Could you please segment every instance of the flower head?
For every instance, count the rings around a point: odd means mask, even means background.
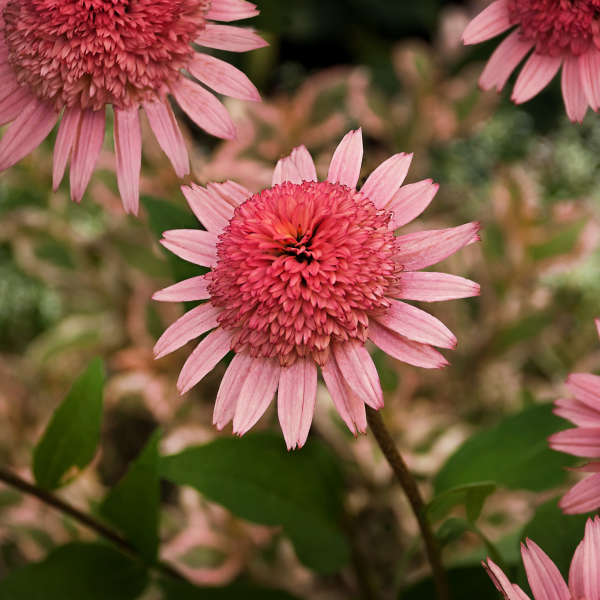
[[[556,433],[549,438],[550,446],[555,450],[581,457],[600,459],[600,376],[586,373],[575,373],[568,376],[566,385],[574,397],[556,401],[554,413],[574,423],[577,427]],[[578,483],[560,500],[560,505],[564,512],[572,514],[588,512],[600,508],[600,462],[593,462],[579,468],[580,472],[593,473]],[[596,320],[596,326],[600,336],[600,320]]]
[[[555,564],[534,541],[528,539],[520,548],[529,584],[535,600],[600,600],[600,571],[598,567],[600,552],[600,516],[587,521],[583,540],[579,543],[572,560],[569,575],[569,581],[567,585]],[[518,585],[511,583],[503,572],[494,562],[488,559],[484,566],[497,588],[503,595],[506,600],[529,600],[529,598]]]
[[[553,78],[562,66],[562,92],[568,116],[571,120],[581,122],[585,116],[588,106],[597,111],[600,105],[600,0],[494,0],[487,8],[471,21],[463,35],[464,44],[475,44],[492,38],[510,29],[515,28],[501,43],[491,57],[480,79],[481,88],[501,90],[511,74],[526,56],[530,54],[517,79],[512,96],[513,102],[522,103],[537,95]]]
[[[12,123],[0,141],[0,171],[9,168],[39,145],[62,116],[55,145],[53,183],[56,189],[63,177],[67,162],[71,159],[71,196],[76,201],[80,201],[91,176],[104,138],[106,105],[112,105],[114,112],[114,136],[119,189],[127,212],[137,213],[141,148],[139,109],[143,107],[153,131],[180,178],[189,173],[187,149],[168,100],[169,93],[193,120],[210,134],[225,138],[234,138],[235,128],[226,110],[213,94],[184,75],[184,70],[204,84],[220,93],[248,100],[259,100],[258,92],[243,73],[215,57],[195,52],[192,44],[232,51],[246,51],[266,45],[252,30],[213,23],[247,18],[258,14],[255,5],[241,0],[0,0],[0,124]]]
[[[326,181],[318,182],[312,157],[302,145],[276,164],[271,187],[254,195],[233,182],[182,188],[191,208],[207,230],[172,230],[164,233],[162,244],[183,259],[212,268],[208,274],[183,281],[155,294],[154,299],[168,301],[207,300],[181,317],[165,331],[154,348],[158,358],[211,330],[186,361],[177,384],[183,394],[202,379],[230,350],[236,352],[219,387],[213,421],[220,430],[232,419],[234,432],[242,435],[259,420],[278,389],[278,414],[288,449],[303,445],[307,437],[315,405],[318,366],[340,415],[353,433],[366,430],[365,404],[378,410],[384,402],[376,368],[365,346],[367,338],[396,359],[425,368],[442,368],[448,362],[433,346],[453,349],[457,339],[437,318],[399,299],[428,301],[477,296],[480,286],[461,277],[418,270],[440,261],[479,238],[477,222],[450,229],[420,232],[394,237],[394,230],[417,217],[433,199],[438,187],[430,179],[402,187],[412,156],[397,153],[376,168],[359,191],[356,187],[362,162],[362,139],[360,130],[347,133],[333,156]]]

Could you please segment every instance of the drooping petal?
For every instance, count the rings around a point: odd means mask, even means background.
[[[236,353],[228,367],[224,375],[220,385],[215,403],[213,415],[213,424],[220,430],[228,424],[233,418],[242,387],[248,375],[250,366],[254,359],[249,354],[241,353]]]
[[[317,380],[317,367],[312,359],[299,358],[290,367],[282,368],[280,377],[278,395],[278,416],[288,450],[302,447],[306,441],[309,431],[313,416],[316,398]]]
[[[444,273],[428,272],[402,272],[397,275],[397,285],[387,294],[398,298],[419,301],[442,301],[477,296],[480,292],[480,285],[465,278]]]
[[[496,587],[503,595],[506,600],[530,600],[528,596],[516,585],[511,583],[504,573],[489,557],[486,562],[482,563],[489,576]]]
[[[600,473],[598,473],[587,477],[575,484],[562,498],[558,504],[565,514],[581,514],[593,511],[600,508]]]
[[[378,209],[386,208],[394,196],[400,189],[408,172],[414,154],[399,153],[392,156],[379,165],[369,176],[362,187],[360,191],[372,201]]]
[[[588,106],[587,98],[583,88],[583,84],[580,76],[579,57],[569,56],[565,57],[561,74],[561,88],[567,114],[571,121],[581,123],[585,116]]]
[[[558,416],[568,420],[581,427],[600,427],[600,405],[595,409],[588,405],[575,399],[560,399],[555,402],[555,408],[553,412]]]
[[[305,146],[301,145],[293,149],[291,154],[291,158],[295,165],[303,181],[317,181],[317,176],[314,162],[310,154]]]
[[[551,600],[571,600],[568,588],[563,578],[558,569],[551,559],[546,555],[540,547],[531,540],[527,538],[526,545],[521,544],[521,552],[528,580],[533,594],[536,599]]]
[[[244,52],[264,47],[269,44],[264,40],[250,28],[244,28],[233,26],[207,23],[204,29],[194,41],[199,45],[216,49],[238,52]]]
[[[192,262],[201,266],[211,267],[216,264],[216,249],[217,237],[215,233],[206,231],[196,230],[171,230],[163,233],[163,238],[160,243],[182,259]]]
[[[520,72],[514,87],[511,99],[518,104],[528,101],[540,92],[543,88],[547,86],[557,73],[562,63],[562,56],[555,57],[534,53],[528,59]]]
[[[591,518],[587,520],[583,544],[582,569],[584,574],[583,577],[584,597],[587,600],[600,600],[600,570],[598,567],[600,564],[600,517],[596,516],[593,520]]]
[[[488,40],[502,33],[511,27],[510,16],[509,14],[507,0],[496,0],[470,21],[461,38],[466,45],[475,44]]]
[[[210,298],[210,294],[208,291],[208,283],[204,275],[189,278],[167,287],[154,293],[152,297],[155,301],[172,302],[180,302],[204,300]]]
[[[339,183],[353,189],[355,188],[359,178],[362,161],[363,153],[362,130],[360,128],[346,134],[336,149],[332,158],[329,169],[327,180],[332,183]]]
[[[600,106],[600,78],[597,76],[600,71],[600,51],[591,49],[579,57],[580,76],[584,92],[590,105],[595,112]]]
[[[26,87],[20,85],[11,67],[7,65],[5,66],[0,65],[0,101],[4,101],[10,97],[20,93],[26,94],[30,94]]]
[[[245,0],[212,0],[208,11],[206,14],[206,19],[228,22],[245,19],[258,15],[259,13],[255,5]]]
[[[6,124],[12,121],[21,115],[29,114],[41,103],[25,86],[19,86],[17,90],[12,94],[8,94],[3,98],[0,99],[0,125]]]
[[[566,383],[567,387],[576,398],[578,400],[586,404],[596,410],[600,410],[600,376],[586,373],[573,373],[568,376]]]
[[[74,107],[65,109],[59,127],[55,143],[53,157],[53,191],[57,190],[64,175],[65,169],[78,133],[81,116],[81,110],[77,107]]]
[[[114,108],[114,137],[117,171],[118,186],[125,212],[137,215],[139,206],[139,181],[140,177],[142,145],[138,106],[127,109]]]
[[[181,189],[190,207],[195,215],[204,226],[208,230],[219,234],[233,216],[234,210],[233,206],[225,201],[218,193],[211,193],[206,189],[193,183],[189,186],[182,186]]]
[[[568,583],[570,592],[574,599],[584,598],[585,591],[584,574],[584,565],[583,560],[584,556],[584,543],[583,540],[578,544],[572,559],[569,572],[569,579]]]
[[[555,450],[581,457],[596,458],[600,458],[600,427],[588,428],[579,427],[557,432],[549,437],[550,446]]]
[[[295,163],[292,161],[291,157],[284,157],[286,158],[279,159],[273,172],[272,181],[273,186],[280,184],[284,182],[289,182],[298,184],[302,183],[302,178]]]
[[[392,212],[392,218],[390,222],[390,228],[394,230],[410,222],[420,215],[428,206],[435,196],[439,188],[439,184],[435,183],[429,179],[410,184],[402,187],[395,195],[389,204],[386,208]]]

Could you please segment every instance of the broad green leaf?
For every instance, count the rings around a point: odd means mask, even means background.
[[[340,521],[343,510],[341,498],[342,484],[340,471],[334,457],[323,444],[313,441],[298,452],[286,452],[280,435],[257,433],[238,438],[221,438],[203,446],[189,448],[178,454],[161,459],[161,474],[173,483],[192,486],[208,498],[224,506],[240,517],[266,525],[281,525],[292,541],[301,561],[309,567],[320,572],[333,572],[342,567],[350,557],[347,541],[340,527]]]
[[[84,373],[77,378],[67,396],[54,413],[49,424],[34,451],[33,462],[33,472],[38,485],[45,489],[54,489],[65,483],[65,477],[72,468],[84,469],[94,457],[99,438],[102,418],[102,401],[104,374],[102,361],[98,358],[91,361]]]
[[[427,511],[429,518],[433,521],[437,521],[443,519],[456,505],[464,505],[466,509],[467,517],[469,521],[474,522],[478,519],[485,501],[489,495],[493,493],[497,487],[495,483],[487,481],[463,485],[451,488],[434,497],[427,507]]]
[[[235,584],[223,587],[197,587],[189,583],[172,580],[163,579],[160,583],[163,593],[163,600],[277,600],[295,600],[295,597],[284,591],[260,587],[255,587],[244,584]]]
[[[158,544],[158,531],[160,496],[159,461],[158,446],[161,435],[161,431],[156,431],[152,436],[140,454],[132,464],[126,474],[108,494],[100,506],[100,514],[118,528],[140,553],[145,560],[151,562],[156,559]]]
[[[464,600],[468,599],[479,600],[498,600],[498,593],[494,585],[481,565],[473,567],[462,567],[448,570],[447,573],[450,592],[450,600]],[[429,577],[406,590],[399,595],[400,600],[436,600],[437,597],[432,579]]]
[[[136,600],[147,585],[147,573],[141,564],[126,556],[111,547],[97,544],[72,543],[54,550],[43,562],[28,565],[11,573],[0,582],[0,600]]]
[[[447,461],[435,478],[434,483],[436,494],[440,494],[457,486],[484,481],[494,482],[498,485],[512,489],[521,489],[540,491],[553,488],[561,484],[567,476],[564,467],[574,464],[574,458],[562,453],[552,451],[548,446],[547,439],[549,435],[565,427],[565,422],[552,414],[552,405],[538,405],[526,409],[522,412],[508,417],[492,428],[477,433],[467,440]]]

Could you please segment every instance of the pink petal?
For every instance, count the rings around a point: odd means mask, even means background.
[[[391,305],[383,315],[377,315],[375,319],[378,323],[399,334],[417,342],[434,345],[443,348],[455,348],[457,343],[456,337],[441,321],[421,309],[397,300],[390,300]]]
[[[394,230],[410,222],[421,214],[427,207],[435,196],[439,188],[439,184],[435,183],[429,179],[403,186],[395,195],[386,209],[392,211],[392,218],[390,224],[390,228]]]
[[[12,96],[19,93],[25,94],[31,98],[35,97],[29,92],[25,86],[21,86],[15,76],[14,72],[10,66],[0,66],[0,101],[3,101]]]
[[[595,112],[600,106],[600,78],[598,75],[600,72],[600,52],[596,50],[592,49],[580,56],[579,60],[580,72],[580,79],[582,83],[583,89],[589,104]]]
[[[226,22],[234,21],[253,17],[260,14],[255,5],[244,0],[212,0],[208,11],[205,18],[209,19]]]
[[[583,561],[584,555],[584,543],[583,539],[578,545],[573,556],[570,567],[569,576],[569,589],[571,594],[574,599],[584,598],[585,591],[584,576],[584,565]]]
[[[377,410],[384,406],[383,394],[376,367],[364,344],[356,340],[335,343],[332,347],[334,356],[338,367],[348,387],[366,404]]]
[[[332,158],[329,169],[327,180],[332,183],[339,183],[353,189],[355,188],[359,178],[363,154],[362,131],[360,128],[357,130],[351,131],[346,134],[336,149]]]
[[[187,312],[167,328],[156,343],[153,350],[156,359],[160,358],[180,348],[189,341],[218,326],[218,322],[217,318],[221,311],[213,306],[209,301],[200,305]]]
[[[279,159],[273,172],[272,181],[273,186],[280,184],[287,181],[293,183],[299,184],[302,183],[302,178],[296,165],[290,157]]]
[[[553,412],[558,416],[568,420],[581,427],[600,427],[600,406],[597,408],[593,408],[586,404],[575,399],[560,399],[555,402],[555,408]]]
[[[303,181],[317,181],[317,176],[314,162],[310,154],[305,146],[301,145],[293,149],[291,154],[291,158],[295,165]]]
[[[379,165],[369,176],[362,187],[360,191],[372,201],[378,209],[387,208],[388,204],[400,189],[408,172],[414,154],[399,153],[392,156]]]
[[[553,600],[571,600],[568,588],[558,569],[551,559],[547,556],[537,544],[528,538],[526,544],[521,546],[521,552],[529,583],[533,594],[536,599]]]
[[[443,273],[429,272],[400,272],[397,277],[397,285],[388,294],[398,298],[419,301],[442,301],[477,296],[480,292],[480,286],[473,281],[457,276]]]
[[[497,589],[501,592],[506,600],[529,600],[529,598],[515,585],[511,583],[503,572],[492,560],[488,558],[487,563],[482,563],[486,571],[492,580]]]
[[[466,45],[475,44],[485,41],[494,37],[505,31],[511,27],[510,17],[508,9],[507,0],[496,0],[470,21],[461,38]]]
[[[579,57],[568,55],[564,60],[561,76],[561,84],[562,92],[567,114],[570,120],[574,122],[582,122],[586,114],[588,106],[587,98],[583,88],[583,84],[580,76]]]
[[[189,158],[187,148],[184,139],[173,112],[166,99],[165,103],[159,102],[144,102],[143,107],[152,130],[162,150],[167,156],[172,164],[177,176],[181,178],[189,174],[190,170],[189,165]]]
[[[600,427],[588,428],[579,427],[557,432],[548,438],[551,449],[581,457],[600,458]]]
[[[70,174],[71,198],[76,202],[80,202],[89,182],[102,146],[105,130],[105,109],[96,111],[88,110],[83,111],[79,128],[79,133],[72,152]]]
[[[365,404],[347,385],[344,378],[337,365],[333,354],[330,354],[329,358],[325,365],[321,368],[324,380],[331,396],[333,402],[342,419],[355,436],[357,432],[364,433],[367,427]]]
[[[197,230],[171,230],[163,233],[163,239],[159,240],[162,245],[181,258],[202,266],[211,267],[216,264],[216,251],[217,235],[212,232]]]
[[[114,137],[118,185],[125,212],[137,215],[139,206],[139,183],[141,167],[141,159],[142,145],[138,106],[124,110],[114,107]]]
[[[268,45],[253,29],[207,23],[205,28],[194,41],[199,45],[216,49],[238,52],[244,52],[264,47]]]
[[[233,216],[234,210],[233,206],[224,200],[219,194],[210,192],[202,187],[192,183],[191,186],[182,186],[181,189],[190,207],[195,215],[204,226],[208,230],[219,234]]]
[[[189,64],[187,68],[191,74],[203,83],[217,92],[231,97],[249,101],[260,101],[260,95],[258,91],[245,74],[230,64],[215,57],[205,54],[197,54]]]
[[[20,115],[31,112],[36,107],[41,106],[39,99],[33,95],[26,87],[20,86],[12,93],[8,93],[5,97],[0,99],[0,126],[12,121]]]
[[[369,325],[369,339],[382,350],[392,357],[405,363],[424,368],[442,368],[448,365],[448,363],[444,356],[430,346],[412,341],[382,326],[373,319],[371,319]]]
[[[234,139],[236,135],[235,127],[228,112],[221,102],[212,94],[200,86],[182,76],[171,88],[172,93],[180,106],[195,123],[210,134],[225,139]]]
[[[595,410],[600,410],[600,376],[584,373],[573,373],[568,376],[566,383],[567,387],[573,394],[577,400],[586,404]]]
[[[591,517],[587,522],[583,542],[583,555],[581,560],[583,573],[584,598],[587,600],[600,600],[600,517],[596,516],[592,521]]]
[[[278,385],[281,368],[278,361],[273,359],[254,358],[250,364],[246,378],[240,390],[233,420],[233,432],[241,436],[251,429],[264,413],[272,400]]]
[[[558,504],[565,514],[580,514],[590,512],[600,508],[600,474],[596,474],[587,477],[575,484],[562,498]]]
[[[233,419],[239,396],[243,385],[247,378],[250,366],[254,359],[250,355],[241,353],[234,356],[226,371],[222,380],[218,391],[213,414],[213,423],[220,431]]]
[[[210,193],[215,193],[219,195],[227,202],[235,208],[246,200],[253,194],[241,185],[236,182],[227,180],[229,181],[218,183],[211,183],[207,184],[207,188]]]
[[[600,319],[597,318],[594,320],[598,336],[600,337]]]
[[[501,42],[501,43],[491,56],[479,80],[480,85],[483,89],[488,90],[495,87],[499,91],[503,88],[510,75],[533,46],[534,43],[530,41],[523,41],[521,38],[521,31],[517,29]]]
[[[302,447],[306,442],[313,416],[316,398],[317,382],[317,367],[313,360],[298,358],[292,366],[281,369],[278,394],[278,416],[288,450]]]
[[[562,57],[555,57],[538,54],[534,52],[525,63],[517,79],[511,98],[515,103],[519,104],[528,101],[540,92],[543,88],[547,86],[557,73],[562,63]]]
[[[208,283],[204,275],[189,278],[167,287],[154,293],[152,297],[155,301],[172,302],[179,302],[203,300],[211,297],[208,291]]]
[[[229,352],[231,346],[232,334],[220,328],[217,328],[206,336],[198,345],[184,364],[177,383],[177,387],[181,394],[185,393],[194,386],[215,367],[218,362]]]
[[[77,107],[65,108],[60,124],[54,148],[53,165],[53,191],[57,190],[64,175],[65,169],[78,133],[81,116],[81,110]]]
[[[418,270],[440,262],[465,246],[480,240],[479,234],[480,224],[475,222],[456,227],[447,229],[423,231],[404,235],[396,238],[397,250],[396,261],[402,265],[403,270],[410,271]]]

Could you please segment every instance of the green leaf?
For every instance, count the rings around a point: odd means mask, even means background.
[[[448,570],[447,573],[450,592],[450,600],[464,600],[470,598],[481,600],[498,600],[498,593],[489,577],[481,566],[463,567]],[[433,600],[437,597],[433,581],[430,577],[423,580],[401,593],[400,600]]]
[[[292,540],[299,558],[305,565],[319,572],[333,572],[342,567],[349,559],[348,544],[339,523],[343,510],[341,497],[342,481],[340,472],[334,457],[324,445],[313,441],[298,452],[285,452],[280,435],[257,433],[238,438],[221,438],[203,446],[189,448],[178,454],[161,459],[161,474],[167,479],[179,485],[190,485],[211,500],[221,504],[240,517],[266,525],[281,525]]]
[[[241,599],[246,600],[295,600],[295,597],[282,590],[254,587],[243,584],[235,584],[224,587],[197,587],[185,582],[163,579],[160,584],[164,594],[162,600],[237,600]]]
[[[108,494],[100,506],[99,513],[118,528],[140,553],[145,560],[152,562],[156,559],[158,544],[158,531],[160,500],[159,458],[158,447],[161,433],[158,429],[151,437],[140,454],[131,465],[127,473]]]
[[[565,422],[552,414],[552,405],[547,404],[530,407],[518,414],[507,417],[494,427],[477,433],[467,440],[447,461],[434,480],[436,495],[460,485],[484,481],[494,481],[497,485],[513,489],[523,489],[535,491],[547,490],[559,485],[565,480],[566,474],[564,467],[574,464],[575,459],[565,454],[552,451],[548,446],[547,439],[549,435],[565,427]]]
[[[54,489],[65,483],[65,476],[73,468],[83,469],[94,457],[99,438],[102,418],[102,399],[104,379],[103,363],[99,358],[95,358],[90,363],[84,373],[78,377],[65,399],[55,411],[47,428],[34,451],[33,462],[33,473],[39,486],[45,489]]]
[[[456,505],[464,505],[466,509],[467,517],[470,522],[475,522],[479,517],[485,501],[489,495],[493,493],[497,487],[495,483],[487,481],[457,486],[445,491],[433,498],[427,507],[427,511],[429,518],[433,521],[437,521],[443,519]]]
[[[582,220],[567,227],[549,240],[541,244],[530,246],[528,249],[530,255],[533,260],[542,260],[571,252],[579,239],[584,226],[587,220]]]
[[[29,565],[11,573],[0,582],[0,600],[133,600],[139,596],[147,585],[147,574],[143,566],[112,548],[98,544],[72,543],[57,549],[42,562]]]

